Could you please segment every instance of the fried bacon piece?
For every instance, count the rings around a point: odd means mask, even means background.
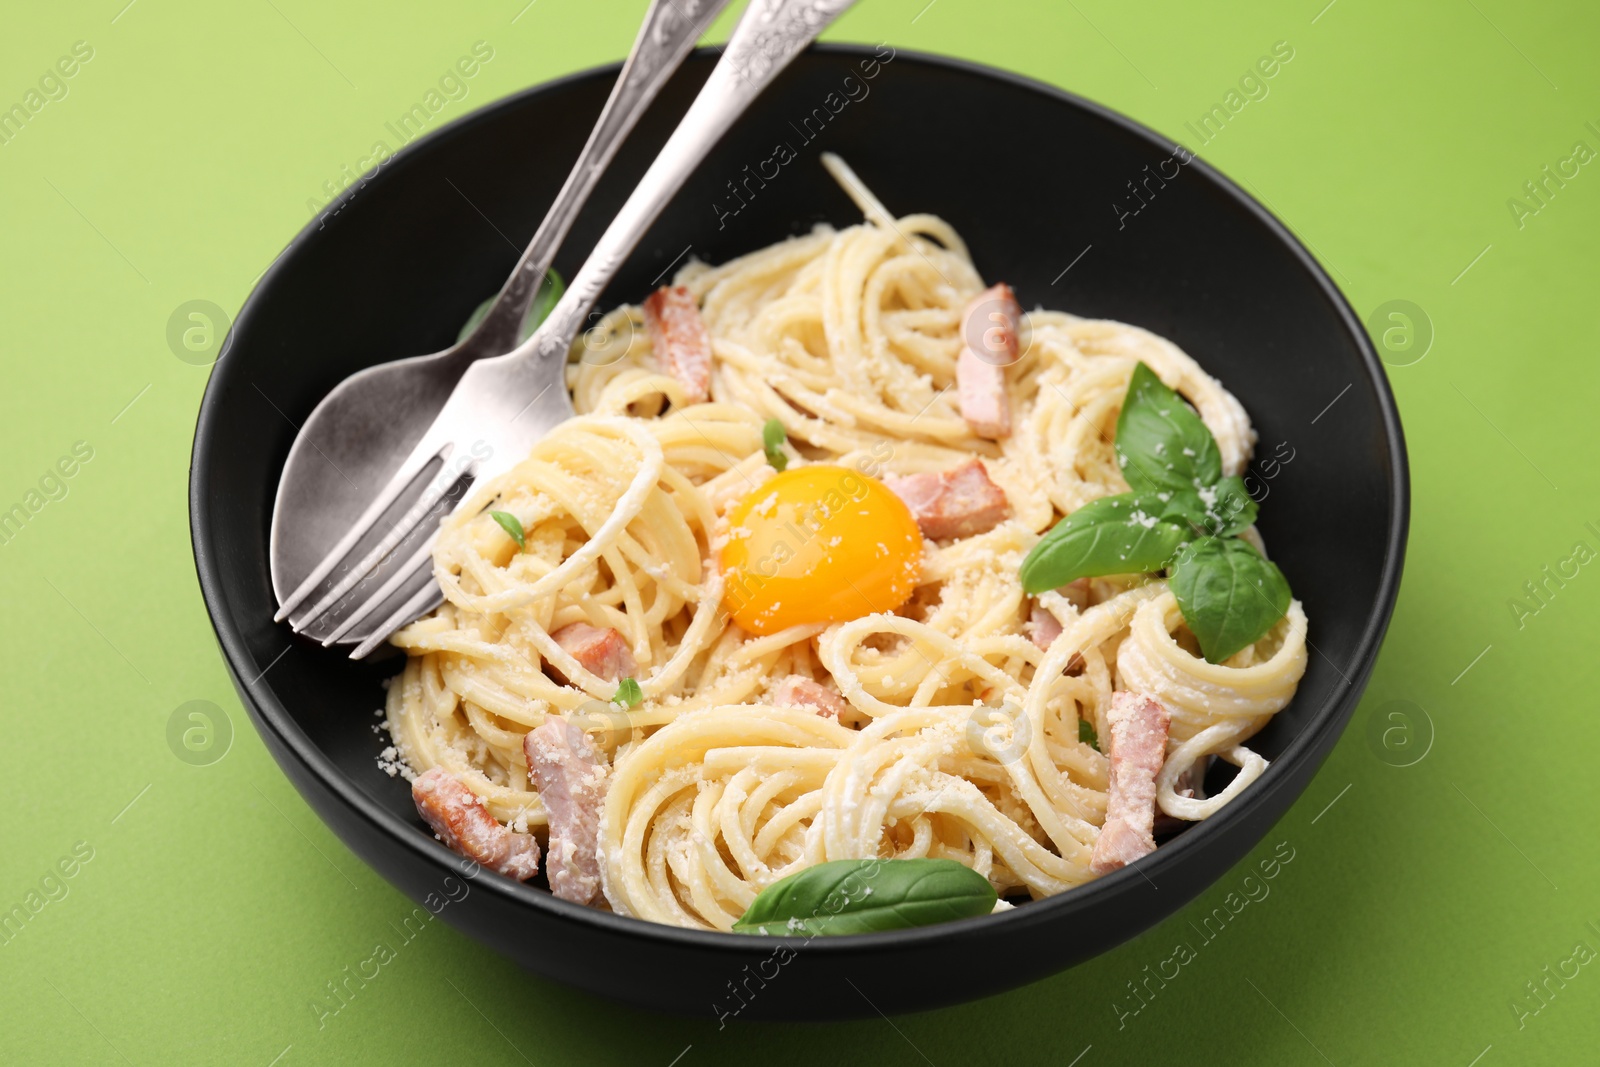
[[[1003,438],[1011,433],[1011,413],[1005,368],[1017,360],[1019,351],[1019,327],[1022,311],[1010,287],[1002,282],[976,295],[963,310],[962,325],[963,345],[957,360],[957,392],[960,411],[974,433],[989,439]]]
[[[587,905],[600,890],[598,842],[601,809],[608,783],[608,765],[604,756],[596,751],[581,728],[554,716],[524,736],[523,749],[527,760],[529,777],[538,792],[548,819],[549,837],[546,867],[552,892],[559,898]]]
[[[799,675],[788,675],[776,686],[771,699],[773,704],[782,707],[810,709],[825,718],[838,719],[848,706],[841,695],[817,682]]]
[[[685,286],[660,287],[644,301],[643,310],[652,348],[660,367],[683,386],[690,403],[705,402],[709,397],[712,355],[710,338],[694,297]]]
[[[418,777],[412,784],[413,799],[420,815],[449,848],[485,867],[518,880],[526,880],[537,874],[540,855],[538,842],[533,835],[514,831],[498,822],[487,810],[480,798],[442,768],[434,767]]]
[[[1048,650],[1055,640],[1063,631],[1063,627],[1053,614],[1036,602],[1031,610],[1027,627],[1031,641],[1041,650]]]
[[[1036,601],[1031,608],[1029,619],[1025,627],[1033,644],[1046,652],[1063,631],[1063,627],[1053,614]],[[1088,592],[1087,579],[1078,579],[1061,587],[1058,592],[1082,611],[1088,606]],[[1081,654],[1074,652],[1063,672],[1071,676],[1081,675],[1086,666]]]
[[[590,673],[600,678],[613,681],[633,676],[637,670],[637,663],[624,636],[612,628],[598,628],[583,622],[575,622],[559,628],[551,634],[552,639]],[[547,671],[554,676],[561,673],[552,665],[547,664]],[[559,680],[566,681],[563,675]]]
[[[1154,850],[1153,826],[1157,776],[1165,760],[1170,714],[1161,701],[1135,692],[1115,691],[1108,715],[1110,778],[1106,819],[1092,851],[1090,870],[1098,875],[1119,869]]]
[[[1010,514],[1009,504],[1003,490],[990,479],[983,462],[973,459],[944,472],[925,472],[888,478],[885,483],[911,510],[925,536],[935,540],[966,537],[989,531]]]

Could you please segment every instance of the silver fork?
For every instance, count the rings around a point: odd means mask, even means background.
[[[355,627],[338,627],[343,616],[367,591],[360,587],[314,619],[306,612],[318,595],[305,600],[303,586],[329,551],[361,515],[366,501],[360,494],[386,484],[435,419],[468,366],[479,359],[503,355],[518,346],[525,317],[557,249],[617,149],[702,34],[731,0],[653,0],[606,104],[571,171],[522,256],[480,323],[456,344],[442,352],[376,364],[344,379],[318,403],[299,429],[282,469],[272,517],[270,559],[273,588],[284,608],[299,608],[290,618],[295,629],[320,641],[338,628],[338,639],[353,644],[368,635]],[[397,497],[395,511],[404,511],[416,498],[415,492]],[[356,559],[371,547],[375,536],[357,544]],[[402,553],[414,547],[409,542],[398,546]]]
[[[431,554],[438,528],[410,552],[398,551],[459,482],[481,483],[516,465],[546,432],[574,414],[563,382],[567,355],[590,308],[657,215],[722,135],[777,74],[855,0],[751,0],[711,75],[679,125],[600,240],[556,307],[528,340],[509,354],[471,364],[434,422],[394,476],[347,533],[280,608],[277,620],[291,615],[343,564],[342,577],[291,624],[298,631],[314,624],[361,582],[379,583],[323,641],[326,646],[373,617],[397,596],[405,597],[354,650],[352,658],[362,658],[396,630],[437,604],[441,595],[432,579]],[[377,544],[351,567],[347,558],[417,481],[437,465],[441,468]],[[455,510],[471,499],[469,484]]]

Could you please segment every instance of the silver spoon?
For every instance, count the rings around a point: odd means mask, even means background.
[[[559,246],[617,148],[706,29],[731,0],[654,0],[602,113],[569,176],[506,283],[477,327],[444,352],[379,364],[347,377],[320,402],[297,433],[280,478],[270,537],[270,567],[274,590],[280,603],[301,584],[363,512],[371,495],[390,480],[440,411],[462,374],[474,361],[507,353],[517,345],[525,318]],[[338,619],[324,619],[303,628],[309,637],[327,638]],[[354,628],[341,639],[352,642],[366,636],[366,631]]]
[[[325,633],[324,644],[364,631],[352,658],[363,657],[396,630],[442,601],[432,575],[431,555],[440,509],[453,507],[471,484],[490,479],[518,463],[538,439],[573,413],[563,380],[567,356],[589,309],[660,211],[728,128],[775,76],[854,0],[751,0],[719,61],[691,107],[551,313],[530,338],[510,354],[471,363],[434,420],[382,490],[299,585],[283,599],[276,619],[289,618],[296,631]],[[317,507],[318,500],[297,500],[296,505]]]

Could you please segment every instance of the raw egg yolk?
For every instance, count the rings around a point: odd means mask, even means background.
[[[766,635],[797,625],[845,621],[873,613],[894,611],[910,597],[921,573],[922,535],[908,507],[880,481],[844,467],[815,464],[779,473],[741,500],[729,515],[729,534],[719,557],[725,582],[724,603],[736,623],[750,633]]]

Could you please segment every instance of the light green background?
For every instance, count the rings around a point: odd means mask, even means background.
[[[1296,56],[1201,154],[1264,198],[1317,252],[1363,317],[1390,299],[1418,304],[1437,335],[1425,360],[1390,370],[1409,438],[1416,495],[1408,566],[1395,622],[1356,720],[1326,766],[1255,857],[1286,841],[1296,858],[1123,1027],[1112,1003],[1245,880],[1242,866],[1172,920],[1105,957],[1012,994],[938,1013],[827,1026],[716,1025],[631,1012],[536,979],[435,922],[336,1015],[320,1021],[308,1003],[384,942],[411,905],[346,851],[302,803],[249,728],[218,657],[190,563],[185,496],[190,434],[207,371],[174,358],[165,333],[175,307],[201,298],[236,312],[258,275],[309,216],[307,204],[479,39],[496,54],[442,121],[533,83],[624,55],[644,3],[559,0],[336,6],[307,0],[135,0],[9,6],[0,22],[0,105],[10,105],[80,39],[95,55],[0,153],[0,322],[3,326],[0,508],[20,500],[80,440],[94,456],[0,553],[4,707],[0,911],[20,903],[79,841],[94,855],[0,952],[0,1061],[16,1062],[244,1063],[806,1063],[1543,1064],[1594,1062],[1600,966],[1528,994],[1584,942],[1600,950],[1593,698],[1600,572],[1585,566],[1519,621],[1508,602],[1595,534],[1596,275],[1600,164],[1585,166],[1519,226],[1506,202],[1581,141],[1600,150],[1593,6],[1459,0],[1412,5],[1353,0],[1242,4],[866,0],[828,36],[960,55],[1066,86],[1178,137],[1280,39]],[[232,749],[207,767],[180,763],[165,738],[169,715],[188,700],[212,700],[232,718]],[[1017,167],[1040,131],[1012,130]]]

